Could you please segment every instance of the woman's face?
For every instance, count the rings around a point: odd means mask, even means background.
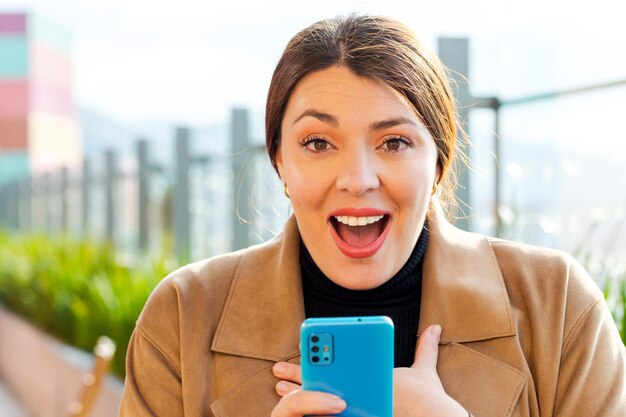
[[[294,212],[303,241],[322,272],[338,285],[352,289],[371,289],[379,286],[391,278],[406,262],[420,234],[428,208],[432,189],[438,176],[436,144],[420,118],[392,89],[382,83],[355,75],[345,67],[336,66],[309,74],[299,82],[289,99],[281,126],[282,134],[276,161],[280,175],[287,185]]]

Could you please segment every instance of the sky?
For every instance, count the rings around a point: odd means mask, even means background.
[[[261,113],[272,71],[287,41],[300,29],[320,19],[357,11],[384,14],[398,19],[412,27],[423,40],[434,48],[438,36],[468,36],[472,44],[471,89],[477,96],[494,94],[511,97],[626,77],[626,29],[620,29],[618,1],[601,0],[590,3],[566,1],[531,1],[515,2],[502,0],[404,1],[371,1],[319,0],[314,2],[288,1],[217,1],[180,0],[174,1],[142,0],[0,0],[0,11],[33,11],[66,26],[71,33],[74,77],[73,93],[79,105],[122,123],[170,122],[201,126],[226,120],[231,107],[244,106]]]

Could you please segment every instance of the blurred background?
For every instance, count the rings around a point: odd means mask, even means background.
[[[626,298],[626,132],[621,125],[626,99],[626,32],[618,1],[600,0],[592,3],[527,1],[515,3],[495,0],[428,2],[321,0],[313,3],[275,0],[266,2],[227,2],[120,0],[0,0],[0,304],[69,345],[89,351],[102,333],[112,337],[119,347],[111,368],[121,378],[126,344],[141,306],[156,283],[177,265],[265,241],[279,231],[291,210],[264,152],[263,107],[272,72],[286,43],[297,31],[320,19],[353,12],[371,12],[395,17],[413,28],[450,68],[465,128],[474,144],[467,151],[471,166],[462,173],[456,224],[468,230],[568,251],[581,261],[603,289],[622,332],[626,327],[623,308]],[[28,403],[2,360],[2,342],[13,338],[0,324],[0,376],[22,403]],[[66,396],[78,396],[78,388]]]

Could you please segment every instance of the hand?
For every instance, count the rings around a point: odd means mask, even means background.
[[[316,391],[305,391],[301,389],[301,373],[300,366],[285,362],[280,362],[274,365],[273,370],[274,375],[281,380],[276,385],[276,391],[282,398],[272,411],[271,417],[301,417],[307,414],[326,415],[337,414],[341,412],[346,408],[346,404],[344,400],[334,395]]]
[[[438,346],[441,330],[440,325],[432,325],[423,333],[416,348],[415,361],[410,368],[394,368],[394,417],[422,417],[431,416],[454,417],[467,417],[468,413],[460,404],[446,394],[436,370],[438,355]],[[274,375],[281,380],[276,385],[276,391],[282,398],[272,413],[272,417],[299,417],[305,414],[337,414],[347,407],[344,401],[334,395],[318,392],[301,390],[301,370],[299,365],[279,361],[273,368]],[[339,408],[332,408],[336,403]]]
[[[454,417],[467,417],[468,413],[460,404],[446,394],[436,369],[438,354],[438,346],[441,333],[441,325],[430,325],[421,336],[416,351],[414,363],[410,368],[394,368],[394,417],[422,417],[431,416]]]

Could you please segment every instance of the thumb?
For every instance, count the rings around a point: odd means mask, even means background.
[[[436,324],[428,327],[420,337],[416,349],[414,362],[411,368],[425,368],[436,369],[438,354],[438,348],[440,337],[442,330],[441,326]]]

